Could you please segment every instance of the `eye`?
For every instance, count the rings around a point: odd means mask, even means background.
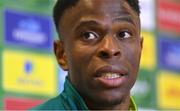
[[[118,38],[120,39],[124,39],[132,37],[132,34],[128,31],[120,31],[117,35]]]
[[[97,38],[98,36],[95,32],[87,31],[89,32],[84,32],[82,35],[85,40],[92,40]]]

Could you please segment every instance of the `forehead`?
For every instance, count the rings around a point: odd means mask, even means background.
[[[74,6],[66,10],[65,10],[64,14],[61,19],[60,24],[62,25],[59,27],[64,27],[62,28],[66,30],[66,27],[69,26],[71,27],[81,20],[85,18],[94,19],[113,19],[113,18],[127,15],[130,16],[136,20],[138,20],[138,15],[134,12],[128,4],[126,0],[79,0],[79,2]],[[69,29],[69,27],[67,29],[68,31]],[[136,17],[137,19],[135,19]]]
[[[68,14],[72,14],[70,15],[75,16],[82,14],[80,15],[86,15],[90,14],[95,15],[99,14],[104,15],[112,14],[116,15],[117,14],[121,14],[123,12],[125,13],[126,12],[130,13],[132,11],[126,0],[79,0],[77,4],[74,6],[65,10],[64,15],[64,16]]]
[[[124,4],[125,3],[124,0],[80,0],[79,5],[80,7],[78,8],[84,8],[86,10],[96,13],[100,12],[102,14],[106,14],[104,13],[108,11],[109,12],[115,11],[116,12],[120,10]]]

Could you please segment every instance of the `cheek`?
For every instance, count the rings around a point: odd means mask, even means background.
[[[136,46],[138,45],[132,45],[134,46],[130,46],[128,49],[128,52],[127,49],[125,50],[126,54],[125,56],[128,61],[133,72],[137,72],[139,68],[140,58],[140,56],[141,52],[139,47]]]
[[[128,64],[130,73],[130,78],[131,78],[129,82],[130,82],[130,88],[133,86],[136,80],[139,68],[140,58],[140,53],[141,53],[139,48],[136,46],[132,46],[134,47],[130,46],[132,47],[128,49],[128,52],[126,49],[125,53],[126,52],[125,58],[126,56],[126,61],[127,59],[129,66]]]
[[[82,70],[80,71],[87,70],[86,67],[87,69],[88,64],[89,64],[93,54],[91,54],[92,50],[91,52],[92,49],[84,46],[77,43],[79,45],[73,45],[75,46],[71,48],[69,52],[69,57],[67,57],[71,59],[69,59],[70,63],[70,66],[73,67],[74,70],[76,70],[76,72]],[[83,73],[85,73],[84,71]]]

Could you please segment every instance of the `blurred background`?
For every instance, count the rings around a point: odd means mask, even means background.
[[[0,77],[0,109],[4,109],[8,110],[17,109],[25,110],[43,102],[48,99],[58,95],[63,89],[64,77],[66,76],[66,72],[62,71],[58,66],[53,53],[52,46],[53,40],[58,38],[57,36],[54,25],[52,21],[52,9],[56,0],[0,0]],[[141,9],[142,35],[144,38],[144,44],[139,75],[136,83],[132,90],[132,94],[140,109],[180,109],[180,0],[140,0]]]

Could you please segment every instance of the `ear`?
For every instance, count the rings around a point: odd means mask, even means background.
[[[63,42],[61,40],[57,40],[55,41],[54,42],[54,52],[58,63],[61,67],[63,70],[67,71],[68,70],[68,66],[67,57],[64,49]]]

